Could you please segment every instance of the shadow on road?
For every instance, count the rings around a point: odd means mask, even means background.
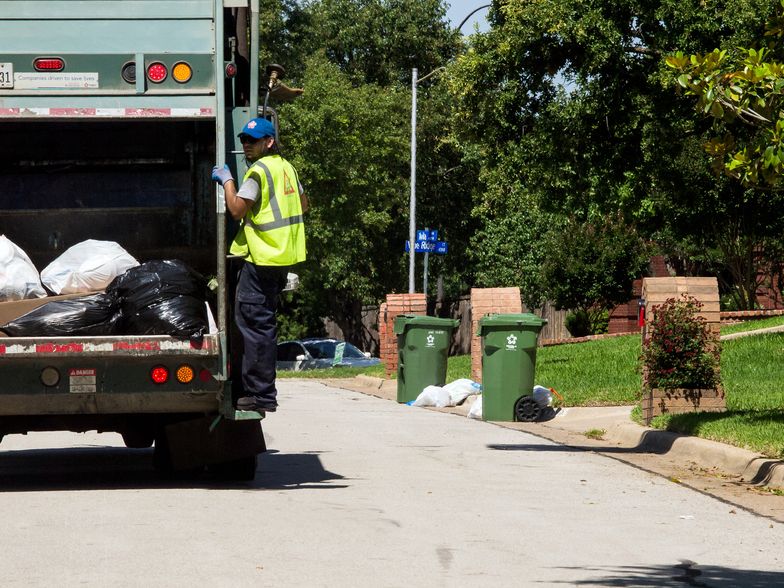
[[[153,469],[153,449],[129,449],[120,447],[88,446],[84,447],[20,450],[0,452],[0,492],[129,489],[170,489],[186,488],[260,490],[301,489],[334,489],[347,487],[333,482],[345,478],[325,469],[317,452],[298,454],[281,454],[273,450],[259,456],[256,478],[249,482],[233,482],[220,480],[203,471],[164,476]]]
[[[588,567],[587,571],[594,571],[603,575],[589,579],[564,582],[546,582],[550,584],[559,584],[600,586],[611,587],[642,588],[668,586],[688,586],[708,588],[771,588],[775,586],[784,586],[784,572],[759,571],[708,565],[703,566],[688,560],[682,560],[680,564],[655,566],[627,566],[615,568]],[[578,568],[583,572],[587,568]]]
[[[559,441],[557,445],[541,444],[487,444],[488,449],[516,451],[572,451],[576,450],[597,452],[611,454],[629,454],[642,453],[662,455],[668,453],[672,448],[674,442],[680,435],[664,431],[645,431],[641,437],[638,445],[631,447],[621,447],[612,445],[590,444],[582,445],[571,443],[564,444]]]

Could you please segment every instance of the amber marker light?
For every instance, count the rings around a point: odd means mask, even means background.
[[[191,67],[188,63],[184,62],[178,62],[173,66],[172,71],[172,76],[175,81],[179,83],[185,83],[189,81],[192,77],[193,72]]]
[[[181,365],[177,370],[176,374],[176,378],[178,382],[185,384],[189,383],[194,380],[195,375],[195,371],[191,366],[187,365]]]

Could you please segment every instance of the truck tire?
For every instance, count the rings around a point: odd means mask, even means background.
[[[209,465],[209,470],[219,479],[229,481],[252,481],[255,477],[258,464],[257,461],[257,455]]]
[[[125,446],[129,448],[148,448],[152,447],[155,440],[154,433],[150,431],[138,430],[131,430],[129,431],[125,431],[121,433]]]

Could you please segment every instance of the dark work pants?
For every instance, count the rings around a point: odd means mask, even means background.
[[[255,265],[244,261],[239,273],[235,303],[235,321],[243,339],[242,372],[242,391],[235,396],[254,396],[260,404],[276,405],[277,390],[275,386],[277,350],[277,337],[276,314],[278,298],[286,282],[288,268]]]

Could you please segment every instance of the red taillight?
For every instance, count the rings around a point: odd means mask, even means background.
[[[208,382],[212,380],[213,379],[212,375],[210,371],[206,369],[202,369],[199,373],[199,379],[203,382]]]
[[[147,68],[147,76],[150,81],[155,83],[159,83],[164,81],[168,75],[168,71],[166,67],[163,63],[159,62],[155,62],[150,64]]]
[[[156,366],[151,370],[150,375],[152,381],[156,384],[162,384],[167,382],[169,378],[169,371],[166,367],[162,366]]]
[[[45,58],[36,58],[33,62],[34,69],[37,71],[62,71],[64,68],[64,62],[63,58],[47,57]]]
[[[225,69],[225,74],[227,78],[232,78],[236,76],[237,72],[237,65],[232,62],[226,64]]]

